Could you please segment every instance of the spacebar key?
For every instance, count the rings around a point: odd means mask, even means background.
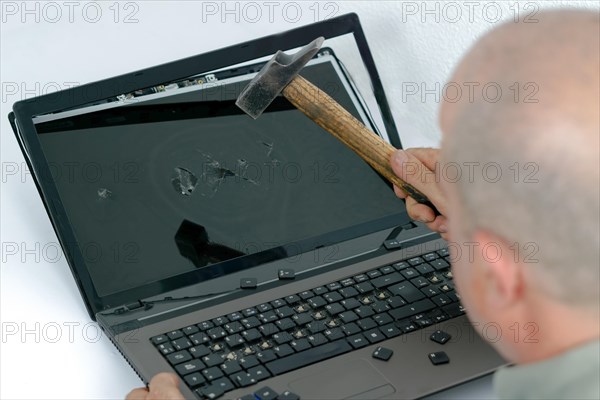
[[[273,375],[278,375],[336,356],[350,351],[353,349],[346,340],[343,339],[332,342],[276,360],[266,363],[266,366]]]

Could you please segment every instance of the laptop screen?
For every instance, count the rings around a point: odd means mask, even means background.
[[[341,231],[348,237],[370,233],[365,227],[371,222],[397,215],[405,208],[387,183],[353,152],[280,97],[255,121],[234,106],[235,98],[254,75],[245,72],[240,76],[219,78],[218,74],[165,86],[122,96],[119,100],[70,111],[38,117],[35,121],[42,147],[94,285],[100,296],[115,294],[192,271],[202,270],[206,279],[253,266],[252,255],[285,248],[281,256],[307,251],[339,240]],[[327,92],[355,116],[369,125],[367,114],[333,56],[322,53],[303,70],[302,75]]]

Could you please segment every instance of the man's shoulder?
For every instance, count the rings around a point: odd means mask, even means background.
[[[526,399],[555,398],[600,399],[600,340],[595,340],[564,352],[554,357],[535,363],[502,368],[496,372],[494,379],[494,386],[499,399]]]

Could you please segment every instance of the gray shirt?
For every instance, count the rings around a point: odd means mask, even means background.
[[[494,377],[494,384],[495,390],[500,399],[600,399],[600,341],[596,340],[580,346],[544,361],[525,365],[506,367],[497,371]]]

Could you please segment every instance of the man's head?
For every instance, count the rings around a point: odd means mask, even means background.
[[[537,324],[548,321],[549,304],[553,306],[557,315],[580,315],[587,330],[590,320],[598,328],[599,287],[600,211],[599,192],[600,34],[599,13],[563,10],[539,13],[537,23],[508,23],[486,35],[467,55],[458,67],[451,81],[463,87],[474,87],[473,96],[465,94],[456,102],[443,104],[439,121],[443,132],[442,159],[442,186],[448,197],[448,211],[456,284],[472,320],[481,324],[496,324],[502,331],[497,346],[506,357],[517,362],[531,361],[539,356],[523,351],[524,325],[530,323],[533,330],[551,329]],[[520,330],[520,341],[515,334],[514,329]]]

